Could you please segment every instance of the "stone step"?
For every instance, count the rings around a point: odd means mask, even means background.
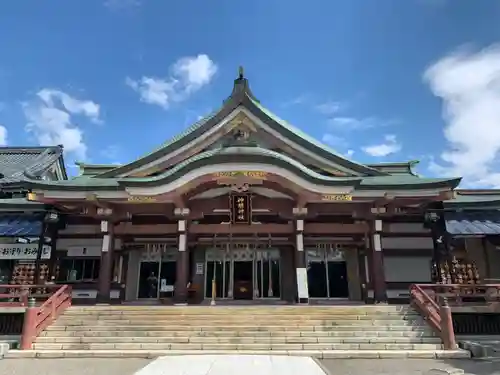
[[[249,305],[231,306],[227,305],[209,306],[192,305],[188,306],[178,306],[150,305],[145,306],[135,305],[94,305],[92,306],[71,306],[68,311],[114,311],[118,310],[123,311],[151,311],[155,310],[170,311],[178,311],[180,310],[197,312],[201,311],[220,312],[231,310],[248,311],[267,312],[286,311],[290,312],[303,311],[309,311],[316,312],[336,310],[340,311],[385,312],[392,311],[396,312],[405,311],[415,311],[410,305],[359,305],[355,306],[339,305],[322,306],[314,305],[291,305],[287,306],[279,305],[259,305],[253,306]]]
[[[181,319],[170,319],[163,317],[156,319],[150,319],[146,317],[130,319],[123,318],[119,319],[77,319],[64,317],[60,317],[56,322],[61,323],[75,325],[84,325],[99,322],[113,324],[133,324],[146,323],[165,324],[202,325],[208,322],[218,325],[235,324],[243,322],[251,322],[256,324],[269,323],[271,320],[275,325],[300,324],[320,324],[328,323],[333,324],[337,323],[356,324],[397,324],[422,323],[423,321],[419,319],[353,319],[353,317],[342,319],[292,319],[284,320],[273,317],[269,317],[266,319],[255,319],[251,317],[240,317],[229,319],[215,319],[203,318],[191,319],[187,318]]]
[[[361,330],[378,330],[395,331],[430,330],[430,328],[419,325],[412,326],[408,325],[377,326],[373,325],[360,325],[356,326],[352,325],[342,326],[256,326],[249,325],[229,326],[189,326],[147,325],[135,325],[89,325],[61,326],[55,325],[47,327],[46,331],[118,331],[122,330],[145,331],[151,330],[158,331],[238,331],[267,331],[271,332],[282,331],[299,331],[326,332],[342,330],[346,331]]]
[[[317,320],[317,321],[326,320],[379,320],[383,321],[400,320],[417,320],[422,318],[417,315],[378,315],[374,316],[370,315],[325,315],[295,316],[287,315],[283,316],[267,315],[244,315],[234,314],[230,316],[212,315],[184,315],[180,314],[176,315],[160,314],[149,315],[143,314],[125,314],[93,315],[69,315],[65,314],[58,318],[65,321],[74,320],[138,320],[142,319],[155,320],[184,321],[210,320],[217,321],[232,321],[246,319],[252,319],[256,321],[265,321],[269,319],[274,319],[287,322],[292,321]]]
[[[296,324],[322,324],[326,323],[333,324],[345,322],[348,324],[370,324],[373,322],[380,324],[396,324],[423,323],[423,319],[415,318],[385,319],[356,319],[356,317],[335,318],[317,319],[313,318],[305,319],[280,319],[273,317],[269,317],[266,319],[257,319],[250,317],[233,317],[229,319],[194,318],[180,318],[172,319],[162,316],[163,317],[151,318],[147,317],[137,318],[123,317],[123,318],[89,319],[90,318],[79,319],[64,317],[57,319],[57,323],[65,324],[80,325],[100,322],[112,324],[132,324],[148,322],[154,322],[160,324],[181,324],[202,325],[208,322],[215,324],[235,324],[243,322],[251,322],[254,324],[263,324],[272,321],[277,325]]]
[[[296,312],[290,311],[268,311],[264,312],[260,311],[234,310],[225,310],[221,312],[210,311],[168,310],[161,310],[132,311],[123,310],[107,311],[80,311],[66,310],[64,315],[73,316],[102,316],[121,315],[140,316],[144,315],[151,316],[161,315],[176,316],[180,315],[187,316],[217,316],[221,317],[238,315],[257,316],[277,316],[284,317],[288,316],[292,317],[303,316],[330,316],[334,315],[339,316],[351,315],[362,316],[402,316],[409,315],[418,316],[417,312],[413,311],[402,312],[396,311],[381,312],[343,311],[332,309],[329,311],[314,311],[300,310]]]
[[[54,323],[53,328],[62,327],[70,329],[76,329],[79,327],[109,327],[124,326],[137,327],[133,329],[139,329],[142,327],[162,327],[169,328],[192,329],[196,330],[204,327],[208,327],[228,329],[237,329],[242,326],[251,327],[256,327],[258,331],[263,327],[268,327],[270,322],[255,323],[250,321],[244,321],[225,324],[222,322],[199,322],[191,324],[187,323],[183,324],[173,324],[170,322],[161,322],[149,321],[135,322],[125,321],[121,322],[115,321],[111,322],[101,321],[96,322],[67,322],[63,323],[59,322]],[[369,321],[362,323],[357,323],[353,321],[344,321],[342,322],[306,322],[302,323],[278,324],[272,326],[277,330],[281,330],[289,328],[297,331],[304,330],[311,331],[325,329],[332,329],[340,325],[353,327],[355,329],[366,327],[414,327],[423,325],[417,322],[402,322],[382,323],[374,321]]]
[[[55,343],[53,344],[45,343],[41,344],[35,343],[32,349],[39,350],[140,350],[437,350],[442,349],[442,344],[402,344],[350,343],[270,343],[249,343],[239,344],[217,343],[90,343],[68,344]]]
[[[375,331],[371,330],[361,331],[353,331],[349,329],[343,330],[321,332],[317,331],[277,331],[273,332],[265,331],[188,331],[168,331],[148,330],[144,331],[122,330],[117,331],[113,330],[101,331],[45,331],[41,333],[40,338],[45,337],[51,338],[66,337],[132,337],[163,337],[167,338],[184,337],[188,335],[191,337],[331,337],[350,337],[354,336],[365,337],[436,337],[434,333],[430,330],[394,331]]]
[[[270,336],[243,337],[206,337],[202,336],[154,337],[121,336],[119,337],[39,337],[35,340],[37,344],[54,343],[61,344],[84,343],[131,343],[135,342],[144,343],[234,343],[238,344],[253,343],[347,343],[375,343],[394,344],[398,343],[407,344],[430,343],[441,344],[441,339],[437,337],[362,337],[358,336],[350,337],[333,336],[317,337],[306,337],[302,336],[294,337],[274,337]]]
[[[470,352],[463,350],[345,350],[323,351],[319,350],[297,351],[276,350],[272,351],[264,350],[245,351],[213,350],[205,350],[201,352],[198,350],[186,350],[182,351],[178,350],[12,350],[7,353],[6,358],[144,358],[148,359],[168,355],[196,355],[200,354],[215,355],[233,355],[237,354],[266,355],[279,355],[304,356],[322,359],[373,359],[377,358],[390,359],[402,359],[407,358],[430,359],[436,358],[443,359],[449,359],[470,358]]]

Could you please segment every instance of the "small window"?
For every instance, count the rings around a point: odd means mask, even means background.
[[[60,265],[59,274],[57,281],[60,282],[68,282],[91,281],[97,281],[99,273],[100,259],[74,259],[66,258],[61,261]]]

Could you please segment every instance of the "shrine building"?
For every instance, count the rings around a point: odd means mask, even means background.
[[[423,178],[412,171],[415,162],[360,164],[337,153],[270,112],[251,92],[248,81],[241,69],[231,92],[220,108],[147,155],[123,165],[101,165],[80,163],[81,174],[72,180],[63,176],[47,178],[24,171],[19,180],[28,198],[22,203],[42,207],[57,220],[44,220],[40,248],[49,247],[48,256],[37,255],[36,277],[42,282],[50,278],[54,282],[73,285],[73,303],[120,303],[155,300],[167,303],[207,303],[211,301],[252,300],[274,301],[278,303],[319,303],[323,301],[396,302],[407,301],[409,284],[436,282],[436,277],[447,277],[438,257],[439,246],[448,227],[441,215],[447,204],[484,201],[500,203],[500,195],[481,192],[455,192],[461,178]],[[494,277],[496,272],[485,262],[488,245],[492,256],[498,256],[493,243],[481,242],[465,262],[471,266],[466,277]],[[455,246],[464,242],[458,234]],[[437,212],[438,218],[432,221],[432,212]],[[475,233],[471,243],[480,237]]]

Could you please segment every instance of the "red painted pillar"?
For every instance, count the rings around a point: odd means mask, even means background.
[[[39,309],[36,305],[36,302],[34,298],[30,298],[28,301],[28,306],[25,312],[24,317],[21,338],[20,346],[21,350],[28,350],[32,349],[32,344],[36,337],[36,331],[37,317]]]
[[[449,306],[447,298],[442,298],[440,301],[440,306],[441,332],[444,348],[446,350],[455,350],[457,347],[455,335],[453,325],[451,310],[450,306]]]

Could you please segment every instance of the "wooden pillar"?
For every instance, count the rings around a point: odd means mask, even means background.
[[[49,272],[48,281],[52,282],[52,281],[56,282],[56,270],[58,265],[57,248],[58,233],[60,226],[58,223],[51,226],[50,229],[51,245],[50,243],[51,248],[51,252],[49,262]]]
[[[385,278],[385,273],[383,259],[383,255],[381,239],[382,225],[382,220],[376,218],[370,222],[370,245],[371,257],[370,277],[372,284],[374,296],[374,303],[387,303],[387,288]]]
[[[308,291],[306,259],[305,260],[304,241],[303,235],[304,227],[304,219],[297,219],[295,222],[295,235],[296,239],[295,258],[296,281],[297,285],[297,303],[309,303],[309,296]]]
[[[176,209],[176,214],[181,217],[178,222],[178,251],[176,265],[176,279],[174,293],[174,300],[176,304],[187,304],[188,298],[188,289],[187,285],[189,281],[189,251],[187,245],[187,221],[183,218],[189,214],[189,209],[185,208],[181,209]]]
[[[114,253],[114,223],[111,221],[103,220],[101,223],[101,231],[103,234],[101,253],[101,257],[99,273],[97,297],[96,302],[103,304],[110,304],[110,299],[112,272]]]

